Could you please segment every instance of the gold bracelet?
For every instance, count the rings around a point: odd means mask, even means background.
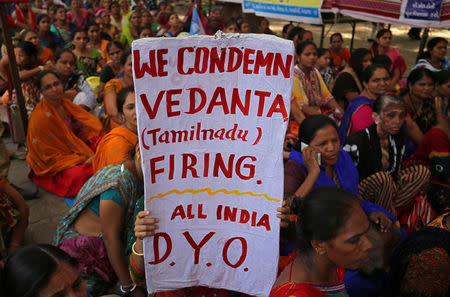
[[[136,252],[135,248],[136,242],[134,242],[132,246],[132,253],[137,256],[143,257],[144,255],[144,253],[140,253]]]

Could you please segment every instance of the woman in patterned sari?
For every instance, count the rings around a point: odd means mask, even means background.
[[[110,165],[105,167],[87,181],[76,197],[74,205],[58,225],[54,243],[79,261],[83,279],[85,280],[93,296],[99,296],[109,293],[115,288],[118,279],[120,291],[131,293],[131,296],[144,296],[142,291],[136,290],[136,285],[132,282],[128,270],[128,266],[125,256],[126,236],[132,224],[135,203],[142,193],[142,174],[139,147],[130,152],[129,159],[118,165]]]

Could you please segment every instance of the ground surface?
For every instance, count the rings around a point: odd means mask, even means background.
[[[57,224],[68,209],[63,199],[52,194],[39,187],[39,191],[36,199],[28,201],[30,208],[30,223],[25,238],[25,244],[38,243],[50,243],[55,232]],[[419,41],[410,40],[407,35],[409,28],[401,26],[392,26],[391,29],[394,35],[393,46],[398,47],[403,54],[409,69],[414,63],[419,46]],[[27,181],[27,165],[24,160],[12,159],[9,175],[10,182],[17,185],[20,185]],[[351,35],[351,26],[348,24],[339,24],[332,26],[327,24],[324,46],[328,46],[329,42],[329,36],[335,32],[341,32],[345,40],[345,46],[349,47]],[[357,25],[354,48],[363,47],[369,47],[367,39],[371,31],[371,23],[358,23]],[[305,28],[312,31],[316,42],[320,42],[321,27],[304,24],[299,24]],[[270,19],[270,26],[272,30],[279,34],[283,26],[286,22],[274,19]],[[450,39],[450,31],[432,29],[429,38],[439,36]],[[181,15],[185,14],[188,1],[178,1],[175,5],[175,10]],[[16,151],[16,146],[11,142],[10,138],[3,138],[9,150],[13,153]]]

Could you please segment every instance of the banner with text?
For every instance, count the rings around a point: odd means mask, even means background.
[[[280,206],[283,198],[283,170],[282,147],[289,116],[294,57],[293,43],[274,36],[250,34],[243,35],[218,33],[214,36],[197,36],[173,38],[151,38],[134,41],[132,46],[133,66],[140,145],[144,175],[146,207],[159,220],[157,234],[144,240],[147,286],[150,293],[194,286],[223,288],[258,296],[268,296],[277,273],[279,237],[279,220],[275,209]]]
[[[259,16],[279,18],[290,21],[319,24],[322,23],[320,11],[323,0],[290,0],[286,1],[282,0],[243,0],[242,5],[243,11],[247,13],[252,12]]]

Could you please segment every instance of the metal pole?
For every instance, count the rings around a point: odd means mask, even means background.
[[[28,121],[27,110],[26,112],[25,102],[21,87],[18,69],[15,56],[11,37],[10,35],[6,11],[2,5],[0,12],[0,17],[4,35],[5,39],[5,43],[7,51],[9,63],[9,67],[13,86],[16,92],[17,103],[19,107],[21,120],[23,127],[24,135],[26,135]]]
[[[422,56],[425,46],[426,43],[428,38],[429,32],[429,28],[425,28],[423,34],[422,32],[422,36],[419,48],[418,54],[416,60],[419,59],[420,56]]]
[[[321,26],[322,27],[321,29],[321,33],[320,44],[319,48],[322,48],[323,46],[324,36],[325,30],[325,26],[326,26],[324,22]]]
[[[352,35],[350,47],[350,52],[354,51],[353,50],[354,40],[356,25],[356,22],[353,22],[351,23],[352,27]]]

